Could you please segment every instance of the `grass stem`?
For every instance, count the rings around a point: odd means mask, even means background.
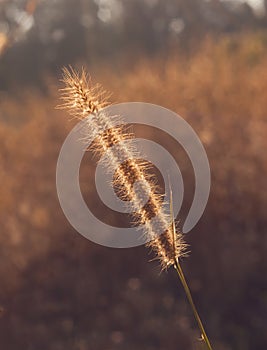
[[[175,261],[174,268],[175,268],[177,272],[184,289],[188,300],[192,309],[195,318],[201,333],[201,337],[202,339],[205,343],[208,350],[212,350],[212,348],[208,337],[206,333],[203,325],[195,305],[189,288],[182,269],[178,259]]]
[[[198,326],[201,333],[201,338],[205,343],[208,350],[212,350],[212,348],[208,337],[206,333],[203,325],[195,305],[188,285],[186,280],[181,266],[179,262],[179,258],[175,258],[174,261],[174,267],[177,272],[183,287],[185,291],[186,295],[191,307]],[[169,182],[170,196],[170,213],[172,221],[172,228],[173,242],[175,241],[176,229],[173,211],[173,201],[172,190]],[[175,245],[174,244],[173,249],[175,249]]]

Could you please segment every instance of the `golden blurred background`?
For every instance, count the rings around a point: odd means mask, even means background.
[[[62,65],[86,66],[94,80],[113,93],[111,102],[142,101],[157,104],[173,110],[189,122],[205,146],[211,167],[212,185],[208,206],[199,223],[185,238],[190,245],[190,256],[181,262],[207,331],[216,350],[264,350],[267,345],[266,325],[267,321],[267,218],[266,214],[267,202],[267,136],[266,102],[267,98],[267,18],[263,1],[142,0],[0,0],[0,282],[0,348],[7,350],[23,349],[80,350],[152,350],[201,349],[198,331],[181,287],[173,271],[160,273],[158,262],[148,262],[152,257],[144,247],[125,249],[112,249],[99,246],[85,239],[70,226],[62,212],[56,195],[55,174],[57,158],[63,141],[76,122],[54,107],[59,103],[60,76]],[[185,181],[185,209],[191,204],[194,182],[191,167],[181,150],[171,149],[182,158],[179,164]],[[84,197],[89,200],[92,172],[84,159],[81,171],[81,183]]]

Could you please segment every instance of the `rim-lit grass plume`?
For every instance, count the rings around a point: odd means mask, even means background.
[[[61,90],[62,94],[63,103],[60,108],[67,109],[71,115],[81,119],[86,118],[86,128],[85,133],[91,136],[95,135],[95,142],[92,143],[93,147],[93,151],[99,153],[100,157],[105,160],[106,169],[113,172],[114,176],[113,186],[119,189],[119,196],[127,203],[131,203],[132,215],[136,225],[144,225],[146,238],[148,247],[151,247],[160,261],[162,268],[166,268],[174,264],[176,260],[185,254],[186,246],[183,240],[182,234],[178,231],[174,236],[172,232],[172,227],[169,213],[166,213],[166,206],[163,205],[163,196],[159,192],[155,183],[155,178],[149,172],[149,167],[147,162],[141,161],[142,157],[135,147],[133,140],[133,135],[128,131],[126,126],[123,122],[123,116],[110,116],[102,109],[108,105],[108,95],[99,84],[93,85],[91,80],[83,69],[80,75],[71,68],[63,68],[63,81],[66,87]],[[148,199],[144,205],[144,198]],[[139,186],[134,186],[136,182]],[[124,159],[123,163],[120,159]]]
[[[91,79],[83,69],[80,75],[71,68],[63,68],[63,80],[65,87],[61,90],[63,103],[59,108],[66,109],[73,116],[79,119],[86,119],[85,135],[89,135],[95,141],[91,143],[92,150],[100,155],[99,159],[105,159],[106,170],[112,173],[114,180],[112,184],[121,198],[125,201],[126,205],[130,203],[132,215],[136,225],[144,225],[147,247],[151,247],[160,261],[162,268],[174,266],[180,279],[200,330],[202,340],[205,342],[207,349],[212,350],[210,343],[194,303],[180,264],[179,259],[186,254],[186,247],[181,232],[177,231],[173,215],[172,202],[172,193],[170,188],[170,209],[167,213],[164,201],[164,196],[160,195],[154,178],[149,171],[149,164],[142,160],[142,155],[138,153],[133,141],[134,137],[127,129],[122,116],[108,115],[104,108],[108,103],[108,94],[99,84],[93,85]]]

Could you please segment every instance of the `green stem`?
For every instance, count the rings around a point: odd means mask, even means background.
[[[174,265],[175,268],[178,274],[184,289],[189,302],[194,314],[194,316],[197,322],[199,329],[201,333],[202,338],[206,344],[208,350],[212,350],[212,348],[208,337],[206,333],[203,325],[193,300],[192,297],[191,293],[184,275],[180,264],[178,260],[179,259],[176,259]]]

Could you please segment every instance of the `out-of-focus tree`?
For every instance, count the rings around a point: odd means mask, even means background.
[[[259,26],[266,25],[266,20],[259,20],[248,4],[230,1],[209,0],[136,0],[132,1],[120,0],[0,0],[0,72],[1,84],[0,89],[7,87],[14,78],[17,85],[20,79],[23,83],[30,81],[37,83],[44,71],[56,69],[62,65],[72,63],[78,60],[88,63],[101,59],[111,61],[116,53],[141,53],[168,52],[169,47],[178,46],[182,48],[196,45],[207,32],[218,33],[240,30],[244,27],[254,28]]]
[[[29,0],[24,2],[16,0],[10,1],[6,0],[2,0],[0,3],[0,57],[8,47],[21,40],[25,39],[27,33],[32,27],[34,23],[33,15],[35,11],[36,7],[36,0]]]

